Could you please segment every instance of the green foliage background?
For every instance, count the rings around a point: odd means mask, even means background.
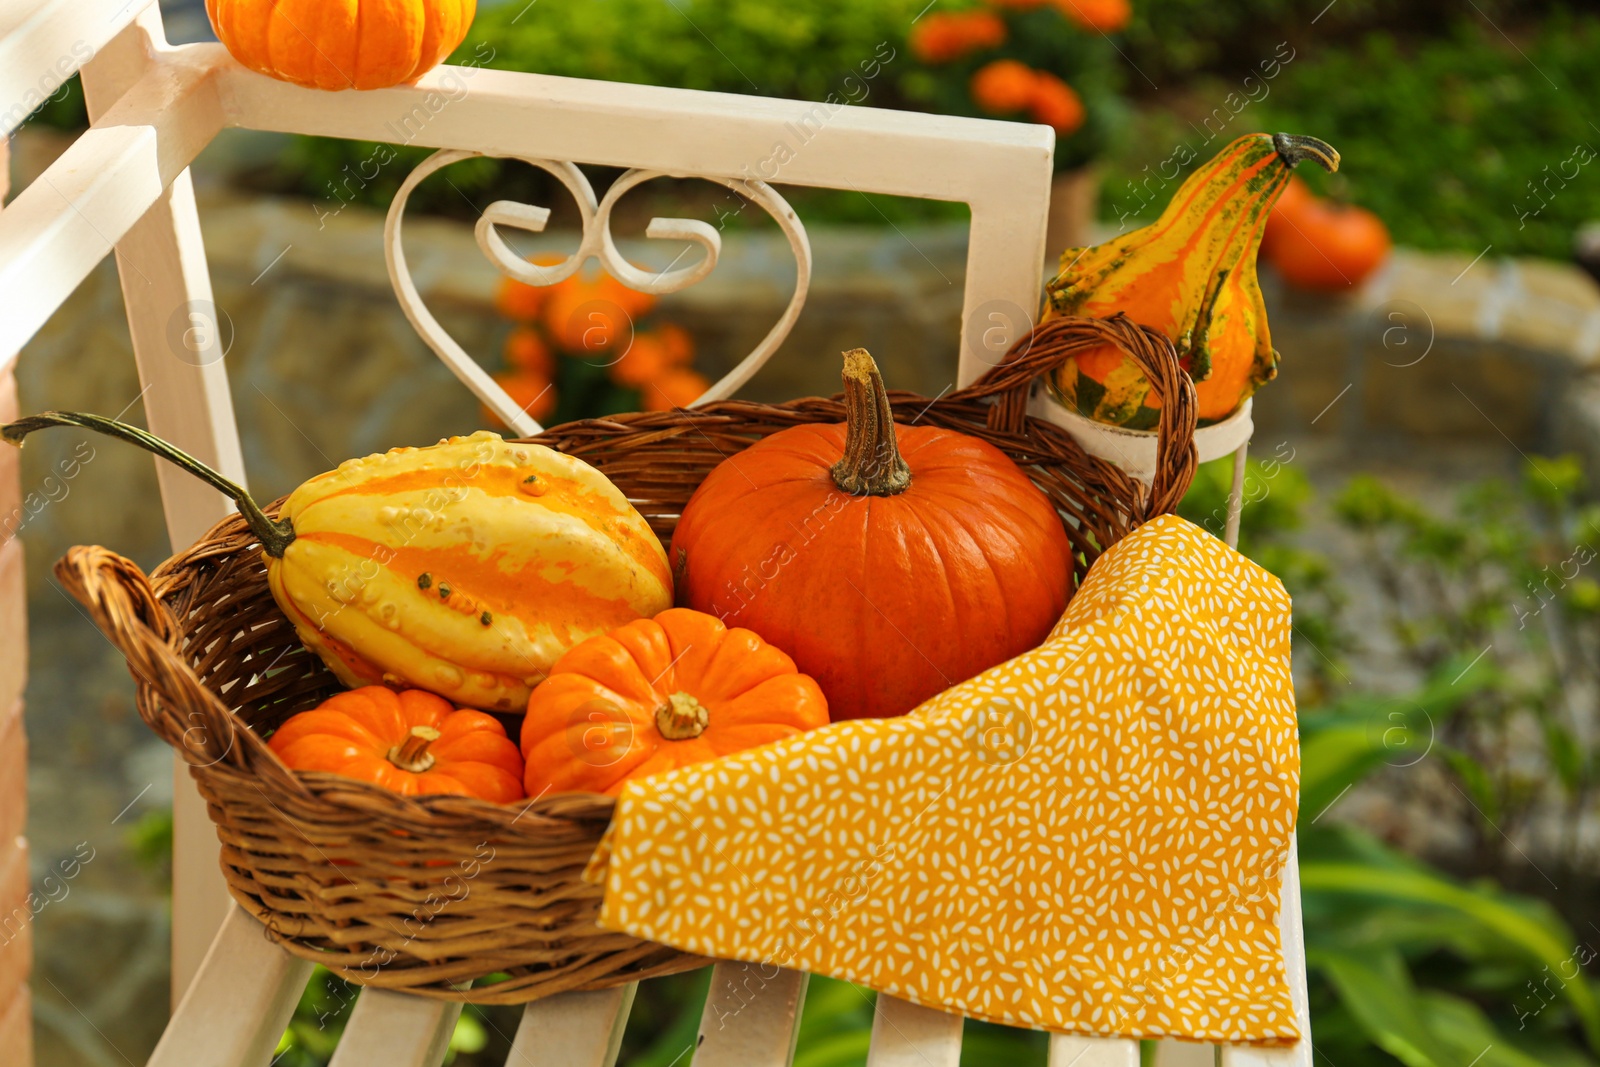
[[[1378,212],[1399,243],[1427,249],[1455,249],[1475,255],[1491,244],[1495,253],[1569,257],[1575,227],[1600,215],[1600,118],[1591,103],[1600,99],[1600,17],[1559,10],[1509,40],[1485,20],[1454,17],[1437,33],[1424,37],[1377,30],[1344,43],[1283,31],[1295,53],[1262,99],[1242,110],[1227,131],[1229,137],[1253,130],[1311,133],[1333,143],[1344,157],[1341,172],[1331,177],[1304,167],[1306,180],[1316,189],[1344,197]],[[1102,214],[1111,219],[1138,203],[1133,187],[1180,144],[1192,144],[1203,159],[1223,143],[1222,137],[1207,147],[1192,123],[1222,104],[1227,94],[1243,88],[1243,73],[1228,78],[1211,75],[1194,79],[1171,106],[1140,109],[1122,150],[1110,158]],[[1273,44],[1264,44],[1260,57],[1271,56]]]

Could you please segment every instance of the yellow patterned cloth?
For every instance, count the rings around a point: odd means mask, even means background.
[[[1290,670],[1290,601],[1277,580],[1191,523],[1169,516],[1145,524],[1103,555],[1043,646],[938,695],[904,718],[840,723],[800,737],[629,784],[591,873],[606,880],[601,925],[707,956],[759,962],[847,979],[905,999],[992,1021],[1076,1034],[1277,1044],[1299,1038],[1277,928],[1280,877],[1297,815],[1299,758]]]

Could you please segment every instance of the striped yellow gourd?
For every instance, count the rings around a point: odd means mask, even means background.
[[[1338,168],[1339,154],[1323,141],[1307,136],[1255,133],[1238,138],[1185,179],[1157,221],[1091,248],[1071,249],[1062,254],[1060,274],[1047,286],[1046,319],[1067,315],[1102,317],[1121,311],[1141,325],[1164,332],[1175,344],[1184,367],[1195,382],[1201,426],[1225,419],[1277,372],[1278,354],[1273,347],[1254,264],[1266,218],[1297,163],[1310,158],[1330,171]],[[1153,430],[1160,416],[1146,377],[1125,354],[1110,344],[1075,354],[1049,381],[1056,398],[1069,408],[1097,421],[1139,430]]]
[[[427,689],[460,705],[500,711],[523,710],[532,690],[565,652],[584,640],[672,607],[673,589],[666,553],[646,521],[596,468],[544,446],[505,441],[488,431],[349,461],[302,484],[286,501],[276,520],[264,515],[242,488],[146,432],[89,414],[49,413],[18,421],[0,431],[13,442],[46,425],[76,425],[126,439],[178,464],[233,497],[261,543],[272,594],[304,642],[350,687],[374,684]]]

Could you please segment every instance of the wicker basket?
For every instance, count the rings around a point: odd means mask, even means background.
[[[355,982],[452,1000],[516,1004],[567,990],[600,988],[699,966],[702,960],[595,926],[601,890],[580,878],[613,810],[609,798],[580,794],[547,796],[517,808],[464,797],[405,798],[377,786],[324,773],[291,773],[267,747],[262,736],[340,688],[332,675],[301,643],[271,597],[257,544],[240,518],[233,516],[145,578],[132,563],[102,548],[74,548],[57,566],[58,575],[127,658],[138,683],[137,705],[144,721],[187,759],[222,843],[221,865],[232,895],[283,947]],[[1119,317],[1110,321],[1062,319],[1041,326],[978,383],[939,400],[891,393],[896,419],[959,430],[993,443],[1021,465],[1059,508],[1083,569],[1139,523],[1175,508],[1194,472],[1194,389],[1167,339]],[[812,398],[779,405],[727,401],[695,410],[621,416],[560,426],[532,439],[592,463],[622,488],[665,542],[690,494],[718,463],[764,436],[798,424],[843,420],[841,400]],[[1142,366],[1162,400],[1160,469],[1149,487],[1085,453],[1063,429],[1024,415],[1031,383],[1077,350],[1117,344]]]

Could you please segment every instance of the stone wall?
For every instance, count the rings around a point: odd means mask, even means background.
[[[1541,260],[1500,260],[1399,250],[1376,276],[1351,296],[1336,298],[1288,292],[1274,275],[1263,274],[1274,340],[1284,357],[1280,380],[1264,389],[1257,402],[1258,435],[1303,429],[1337,436],[1368,449],[1400,450],[1489,440],[1531,452],[1578,451],[1589,469],[1600,478],[1600,287],[1574,266]]]

